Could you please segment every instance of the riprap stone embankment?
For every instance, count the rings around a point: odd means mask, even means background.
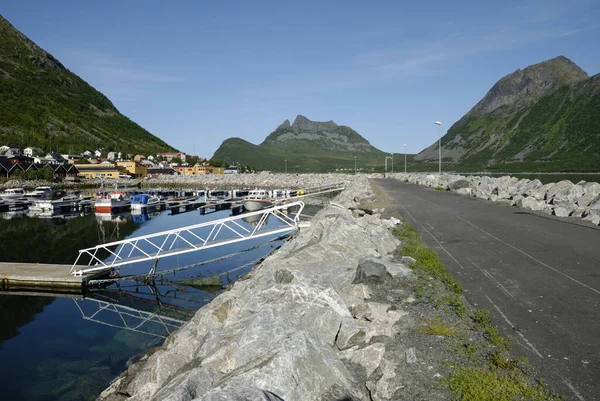
[[[387,176],[391,178],[416,184],[436,188],[441,188],[461,194],[511,205],[536,211],[541,211],[561,217],[577,217],[590,222],[595,225],[600,225],[600,184],[593,182],[582,182],[574,183],[568,180],[553,183],[543,184],[537,179],[532,180],[506,176],[499,177],[479,176],[465,176],[453,174],[409,173],[410,174],[396,173]]]
[[[314,217],[310,228],[304,229],[246,276],[197,312],[193,319],[166,340],[164,345],[143,358],[120,377],[100,396],[100,400],[299,400],[389,400],[402,391],[400,365],[397,357],[411,354],[410,363],[416,360],[413,349],[405,352],[396,344],[393,352],[387,352],[400,321],[408,317],[402,299],[411,295],[395,283],[397,303],[373,301],[369,283],[373,281],[412,280],[412,271],[404,264],[391,257],[399,242],[390,231],[397,221],[350,210],[359,201],[374,196],[365,176],[347,178],[347,189]]]

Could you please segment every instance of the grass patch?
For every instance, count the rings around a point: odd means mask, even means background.
[[[448,337],[455,336],[457,333],[456,324],[451,324],[442,320],[442,318],[438,316],[434,316],[427,319],[424,325],[422,330],[424,334],[439,336],[444,336]]]
[[[472,332],[478,333],[475,337],[484,339],[474,340],[466,335],[458,333],[456,326],[448,323],[438,316],[426,320],[422,329],[423,334],[446,336],[453,338],[449,345],[457,360],[443,363],[450,371],[449,375],[441,379],[442,383],[448,386],[454,400],[503,401],[527,400],[534,401],[558,401],[564,398],[560,395],[551,393],[543,382],[534,380],[526,358],[514,359],[510,354],[510,340],[501,336],[498,328],[494,325],[489,311],[480,308],[469,314],[462,296],[463,289],[462,284],[451,275],[436,253],[425,247],[420,236],[413,227],[404,223],[393,229],[394,235],[402,241],[401,251],[403,256],[410,256],[416,260],[410,265],[417,279],[412,283],[416,300],[428,303],[435,309],[456,315]]]
[[[440,191],[446,191],[446,188],[441,186],[438,186],[434,188],[435,190]]]
[[[461,400],[494,401],[504,401],[527,400],[535,401],[550,400],[558,400],[562,399],[560,396],[550,395],[547,391],[543,383],[531,383],[524,375],[520,374],[516,371],[500,372],[491,370],[470,368],[461,368],[448,377],[441,379],[448,386],[451,392],[458,396],[454,399]]]

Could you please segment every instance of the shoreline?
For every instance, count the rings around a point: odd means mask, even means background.
[[[474,327],[464,309],[459,313],[445,300],[449,294],[440,280],[414,268],[415,259],[402,255],[396,227],[405,227],[395,218],[397,211],[391,199],[384,199],[380,188],[370,184],[366,175],[354,176],[345,190],[314,216],[310,228],[300,230],[297,235],[198,312],[193,319],[168,338],[163,345],[149,352],[117,378],[98,397],[99,401],[140,400],[216,401],[221,400],[379,400],[412,399],[447,400],[453,396],[441,380],[452,377],[452,364],[465,357],[450,350],[455,342],[486,343],[481,349],[490,349],[481,328]],[[434,323],[455,329],[458,337],[428,331]],[[417,295],[419,288],[433,288],[425,297]]]

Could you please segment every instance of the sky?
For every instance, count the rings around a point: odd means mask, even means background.
[[[349,0],[259,1],[199,1],[107,0],[99,2],[64,0],[1,0],[0,13],[19,30],[110,99],[120,112],[179,150],[209,159],[225,138],[238,137],[258,145],[285,120],[301,114],[314,121],[331,121],[351,127],[382,151],[400,153],[417,153],[438,140],[438,120],[443,134],[487,93],[496,81],[514,71],[564,54],[592,76],[600,72],[600,4],[597,0],[471,1],[379,1]]]

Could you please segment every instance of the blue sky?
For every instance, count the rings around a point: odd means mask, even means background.
[[[403,153],[406,142],[408,153],[417,153],[437,140],[436,120],[442,121],[442,134],[483,97],[497,80],[514,70],[564,54],[591,75],[600,73],[600,5],[597,1],[557,0],[487,2],[479,1],[288,1],[113,1],[91,2],[59,0],[52,1],[2,0],[0,13],[29,38],[59,59],[67,67],[110,98],[122,113],[178,149],[209,158],[224,139],[235,136],[258,144],[283,121],[300,114],[317,121],[333,120],[340,125],[349,125],[382,151]]]

